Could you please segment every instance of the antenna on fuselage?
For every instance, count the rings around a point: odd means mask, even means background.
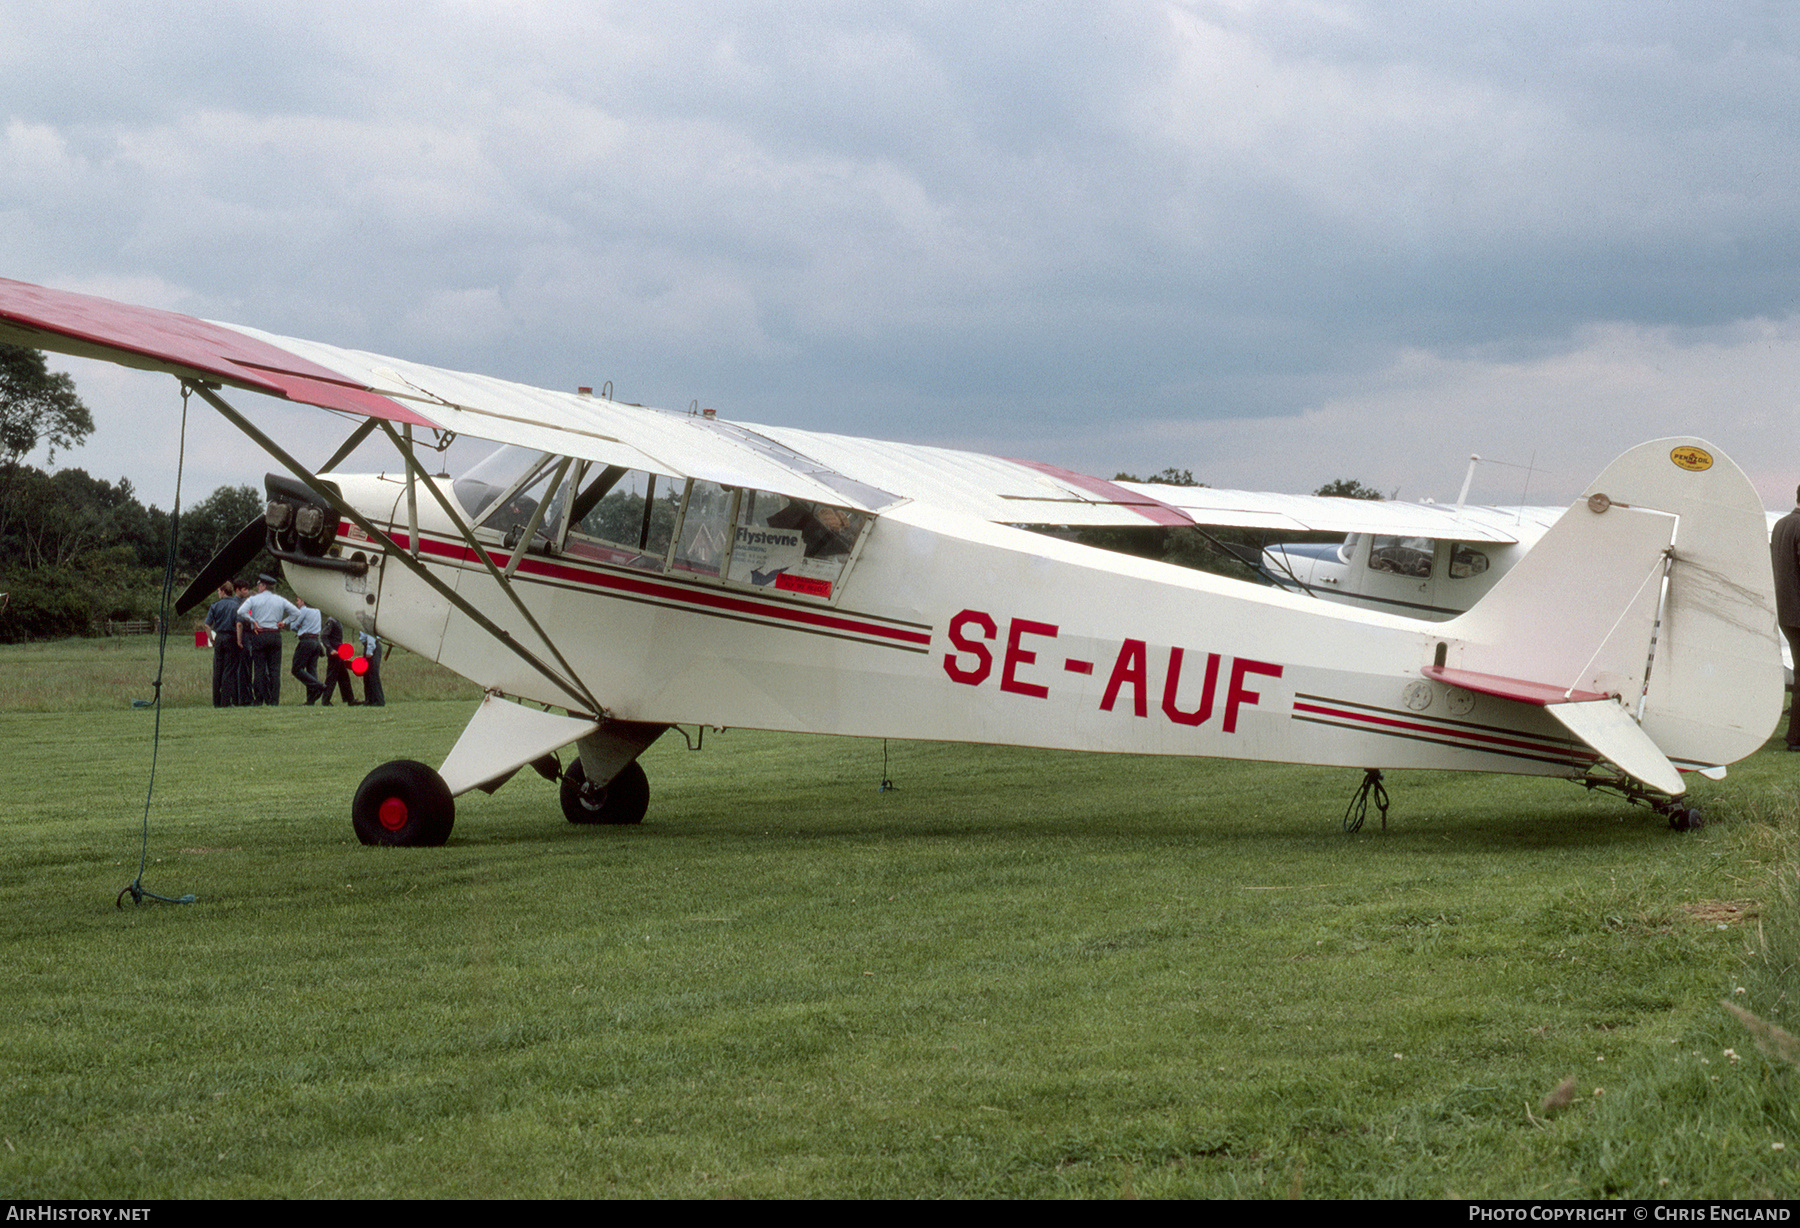
[[[1467,471],[1456,505],[1459,510],[1463,508],[1471,488],[1476,468],[1482,458],[1477,454],[1471,454]]]

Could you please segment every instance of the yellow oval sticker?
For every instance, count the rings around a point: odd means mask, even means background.
[[[1682,446],[1671,450],[1670,459],[1675,465],[1685,470],[1697,472],[1709,469],[1714,461],[1711,455],[1703,449],[1690,446]]]

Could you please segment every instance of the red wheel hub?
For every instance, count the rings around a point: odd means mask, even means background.
[[[379,807],[378,816],[381,826],[390,831],[398,831],[406,825],[409,813],[408,806],[402,798],[391,797],[384,800]]]

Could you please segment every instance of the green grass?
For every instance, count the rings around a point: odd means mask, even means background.
[[[890,745],[895,792],[881,793],[882,744],[727,732],[691,754],[673,734],[650,751],[651,819],[640,828],[574,828],[561,820],[552,786],[527,773],[496,794],[460,798],[455,836],[442,850],[363,849],[349,832],[348,800],[362,774],[388,757],[442,758],[471,710],[468,702],[398,702],[383,710],[166,711],[146,887],[199,903],[113,908],[135,871],[152,716],[126,709],[0,713],[6,805],[0,821],[0,1194],[8,1197],[701,1196],[1793,1197],[1800,1186],[1799,1072],[1762,1054],[1718,1001],[1728,996],[1792,1027],[1792,887],[1800,830],[1788,757],[1765,751],[1702,792],[1712,826],[1677,837],[1646,812],[1551,781],[1398,772],[1389,830],[1338,831],[1355,773],[1264,765],[1090,756],[932,744]],[[0,649],[1,689],[42,657]],[[1539,1102],[1573,1075],[1573,1104],[1548,1114]]]
[[[129,708],[133,700],[154,700],[158,660],[155,636],[140,635],[88,640],[70,639],[0,646],[0,712],[90,712]],[[462,698],[479,699],[479,688],[431,662],[396,647],[382,665],[384,692],[397,702]],[[163,699],[165,708],[211,706],[212,650],[195,648],[191,631],[169,639],[164,671]],[[283,699],[288,702],[304,701],[303,689],[284,671],[291,662],[293,640],[289,638],[283,653]],[[353,686],[359,699],[363,690],[359,679]]]

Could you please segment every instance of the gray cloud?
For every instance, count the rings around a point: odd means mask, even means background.
[[[0,274],[65,286],[121,285],[153,290],[159,305],[555,387],[613,381],[620,395],[675,406],[696,399],[742,417],[1003,450],[1097,469],[1203,465],[1125,427],[1158,422],[1172,448],[1217,424],[1359,408],[1379,438],[1384,394],[1416,404],[1426,370],[1447,402],[1381,451],[1478,447],[1450,400],[1467,370],[1553,370],[1611,324],[1688,338],[1794,314],[1800,194],[1789,134],[1800,67],[1800,22],[1778,5],[1581,6],[1575,13],[1521,5],[1117,3],[1095,5],[807,4],[349,4],[292,16],[265,6],[36,6],[0,1]],[[1293,488],[1298,452],[1268,457],[1261,484]],[[1586,430],[1579,414],[1542,410],[1539,434]]]

